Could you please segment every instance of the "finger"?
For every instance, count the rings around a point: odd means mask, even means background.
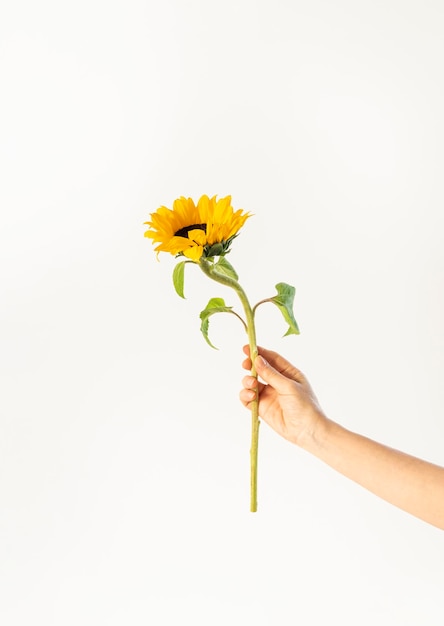
[[[254,390],[248,389],[242,389],[239,394],[239,397],[242,403],[245,407],[248,407],[251,402],[255,399],[256,394]]]
[[[248,344],[243,346],[243,352],[249,357],[242,362],[242,367],[247,370],[251,370],[252,368],[252,364],[250,356],[250,349]]]
[[[300,383],[306,382],[304,374],[298,369],[278,353],[258,346],[258,353],[269,363],[271,367],[284,376]]]
[[[264,381],[275,389],[278,393],[287,394],[294,392],[294,381],[273,367],[263,356],[259,355],[255,360],[255,365],[257,372]]]
[[[251,370],[252,368],[252,363],[250,358],[248,358],[244,360],[242,364],[242,367],[247,370]]]
[[[303,373],[278,353],[259,346],[258,347],[258,354],[264,357],[270,364],[275,369],[286,377],[296,381],[302,384],[307,382]],[[251,363],[251,359],[245,359],[242,365],[244,369],[251,370],[252,365]],[[248,344],[243,346],[244,353],[250,356],[250,349]]]
[[[242,380],[243,387],[247,389],[253,389],[257,388],[257,380],[255,377],[251,376],[245,376]]]
[[[256,377],[250,376],[245,376],[242,381],[242,383],[245,389],[251,390],[255,390],[257,389],[259,394],[261,393],[264,387],[264,384],[259,382]]]

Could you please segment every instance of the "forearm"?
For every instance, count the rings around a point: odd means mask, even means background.
[[[345,476],[394,505],[444,530],[444,468],[435,465],[385,446],[348,430],[329,420],[325,420],[314,433],[301,438],[299,445]]]

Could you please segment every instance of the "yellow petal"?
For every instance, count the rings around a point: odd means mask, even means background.
[[[188,232],[188,236],[189,240],[191,240],[202,246],[206,244],[206,232],[201,229],[193,229]]]
[[[196,262],[200,259],[203,253],[203,247],[198,245],[195,245],[183,251],[184,256]]]

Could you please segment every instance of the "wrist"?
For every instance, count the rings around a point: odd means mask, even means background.
[[[317,451],[325,447],[327,443],[329,435],[333,422],[326,417],[322,412],[316,412],[313,416],[308,425],[302,430],[300,432],[295,442],[299,447],[311,453],[316,455]]]

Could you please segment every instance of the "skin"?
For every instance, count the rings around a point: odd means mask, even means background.
[[[257,391],[259,398],[259,414],[261,419],[287,440],[312,454],[340,473],[397,507],[439,528],[444,530],[444,468],[391,448],[346,429],[329,419],[323,411],[308,381],[302,372],[277,353],[259,347],[255,367],[263,383],[248,375],[243,378],[243,387],[240,393],[240,401],[248,408]],[[250,370],[252,365],[247,345],[243,349],[247,357],[242,364],[245,369]]]

